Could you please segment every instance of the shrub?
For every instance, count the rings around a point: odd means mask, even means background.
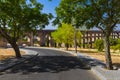
[[[110,40],[110,46],[114,46],[117,45],[118,41],[117,39],[109,38]]]
[[[98,48],[98,51],[103,51],[104,47],[103,40],[99,39],[97,39],[94,44],[94,46],[97,50]]]
[[[120,53],[120,44],[117,44],[116,46],[117,50],[119,50]]]
[[[117,39],[117,44],[120,44],[120,39]]]
[[[114,50],[114,51],[119,50],[120,53],[120,39],[116,39],[117,44],[113,46],[110,47]]]
[[[87,48],[90,48],[90,44],[85,44],[86,49]]]
[[[117,49],[117,47],[115,46],[111,46],[111,49],[115,50],[114,51],[114,53]]]

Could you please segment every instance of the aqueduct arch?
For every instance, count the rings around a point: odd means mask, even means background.
[[[30,33],[26,33],[24,37],[20,37],[22,38],[18,41],[18,45],[27,44],[29,46],[34,46],[33,42],[34,44],[34,42],[38,44],[40,46],[49,46],[53,47],[55,43],[51,36],[51,33],[55,31],[56,30],[38,30],[36,34],[34,36],[32,32]],[[102,39],[102,32],[101,31],[97,31],[93,30],[94,31],[80,31],[84,34],[82,36],[82,40],[83,46],[81,47],[86,48],[89,44],[90,49],[91,48],[93,47],[92,43],[93,44],[95,40],[100,39]],[[114,31],[111,35],[111,36],[113,39],[118,38],[120,38],[120,31]],[[0,46],[2,47],[6,47],[8,42],[3,38],[0,40],[1,41],[0,44],[1,42]],[[25,42],[22,40],[26,37],[27,38],[26,42]]]
[[[52,46],[54,46],[54,41],[52,40],[51,33],[55,31],[56,30],[38,30],[36,34],[34,36],[32,32],[26,35],[27,39],[27,42],[31,45],[29,46],[34,46],[34,44],[38,44],[40,46],[49,46],[47,47]]]

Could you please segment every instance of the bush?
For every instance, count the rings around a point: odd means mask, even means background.
[[[114,46],[117,45],[118,41],[117,39],[109,38],[110,40],[110,46]]]
[[[87,48],[90,48],[90,44],[85,44],[86,49]]]
[[[117,49],[117,51],[118,49],[120,53],[120,44],[118,44],[116,45]]]
[[[97,50],[98,48],[98,51],[103,51],[104,47],[103,40],[99,39],[97,39],[94,44],[94,46]]]
[[[117,39],[117,44],[120,44],[120,39]]]
[[[111,47],[114,51],[119,50],[120,53],[120,39],[116,39],[116,45],[111,46]]]
[[[117,47],[115,46],[111,46],[111,49],[115,50],[114,51],[114,53],[117,49]]]

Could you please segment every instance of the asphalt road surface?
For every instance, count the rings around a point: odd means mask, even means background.
[[[38,52],[39,54],[40,55],[36,57],[19,65],[15,66],[12,68],[2,73],[0,73],[0,80],[99,80],[97,76],[96,78],[96,75],[92,73],[88,67],[82,62],[78,59],[67,53],[59,51],[47,49],[40,49],[34,48],[36,49],[31,48],[31,50],[34,50]]]

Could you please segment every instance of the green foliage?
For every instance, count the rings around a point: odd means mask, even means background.
[[[120,44],[117,44],[116,46],[117,50],[119,50],[120,53]]]
[[[111,46],[111,47],[114,51],[119,50],[120,53],[120,39],[115,39],[116,41],[116,45]]]
[[[60,22],[64,22],[70,24],[72,24],[73,17],[75,21],[75,26],[78,27],[80,27],[81,26],[83,22],[81,16],[82,18],[81,11],[82,13],[81,9],[82,11],[82,7],[80,3],[79,4],[79,0],[75,1],[77,0],[61,0],[61,3],[60,4],[56,9],[57,16],[55,20],[54,19],[54,24],[60,24]]]
[[[117,46],[111,46],[111,49],[115,50],[114,51],[114,53],[117,49]]]
[[[52,33],[52,37],[56,42],[61,43],[69,44],[73,44],[74,38],[74,28],[69,24],[62,23],[62,26],[58,28],[58,30]],[[76,35],[77,39],[77,42],[80,43],[81,41],[81,35],[82,35],[80,31],[77,31]]]
[[[18,39],[24,34],[27,33],[31,32],[35,33],[36,31],[36,29],[40,29],[46,27],[44,26],[49,24],[49,19],[53,18],[51,14],[46,14],[41,12],[41,11],[43,7],[44,6],[36,1],[38,0],[0,0],[0,35],[3,37],[11,44],[14,49],[16,53],[16,57],[19,58],[21,57],[19,48],[17,44]]]
[[[85,27],[89,28],[93,28],[95,26],[101,30],[111,29],[109,30],[112,31],[113,31],[113,27],[114,28],[116,24],[120,22],[119,20],[120,14],[120,6],[119,8],[120,1],[118,0],[61,0],[60,4],[56,9],[57,16],[56,21],[57,22],[59,22],[72,23],[73,17],[75,20],[76,26],[79,27],[84,24],[88,26]],[[114,12],[114,13],[111,12],[115,11]],[[59,21],[58,19],[59,17]]]
[[[107,55],[106,59],[107,67],[108,69],[112,69],[112,63],[111,59],[110,52],[109,46],[110,47],[109,43],[106,43],[110,41],[109,40],[110,35],[116,26],[116,24],[119,24],[120,22],[120,1],[118,0],[61,0],[61,1],[60,5],[56,8],[57,16],[57,22],[55,19],[54,23],[55,22],[61,23],[59,22],[72,23],[73,25],[73,20],[74,18],[74,23],[75,27],[81,27],[81,25],[85,25],[88,29],[95,27],[102,31],[103,32],[104,40],[104,44],[106,48],[105,47],[106,57]]]
[[[117,39],[110,38],[110,46],[114,46],[117,45],[118,42]]]
[[[117,46],[113,46],[111,47],[114,51],[119,50],[120,53],[120,44],[115,45]]]
[[[120,38],[117,39],[117,44],[120,44]]]
[[[65,24],[63,23],[61,27],[59,27],[57,31],[52,33],[52,36],[55,41],[59,43],[63,43],[61,42],[66,43],[72,44],[70,43],[74,42],[70,40],[73,40],[73,34],[70,33],[73,33],[73,27],[71,25],[67,24]]]
[[[86,48],[90,48],[90,44],[85,44]]]
[[[28,0],[29,3],[26,2],[26,0],[6,0],[4,1],[0,1],[0,25],[1,23],[0,28],[0,33],[2,33],[2,36],[6,37],[4,36],[15,38],[13,39],[17,39],[24,33],[33,31],[31,32],[33,32],[37,29],[43,28],[46,25],[48,25],[49,21],[50,18],[51,20],[52,16],[51,14],[46,14],[41,12],[41,11],[43,7],[43,5],[39,3],[35,0]]]
[[[104,47],[103,40],[99,39],[97,39],[94,44],[94,47],[98,49],[98,51],[103,51]]]
[[[24,42],[27,42],[27,38],[22,38],[23,43]]]
[[[76,35],[76,39],[77,37],[76,42],[77,40],[77,44],[80,48],[82,45],[82,41],[81,43],[82,37],[82,33],[81,32],[77,30]]]

